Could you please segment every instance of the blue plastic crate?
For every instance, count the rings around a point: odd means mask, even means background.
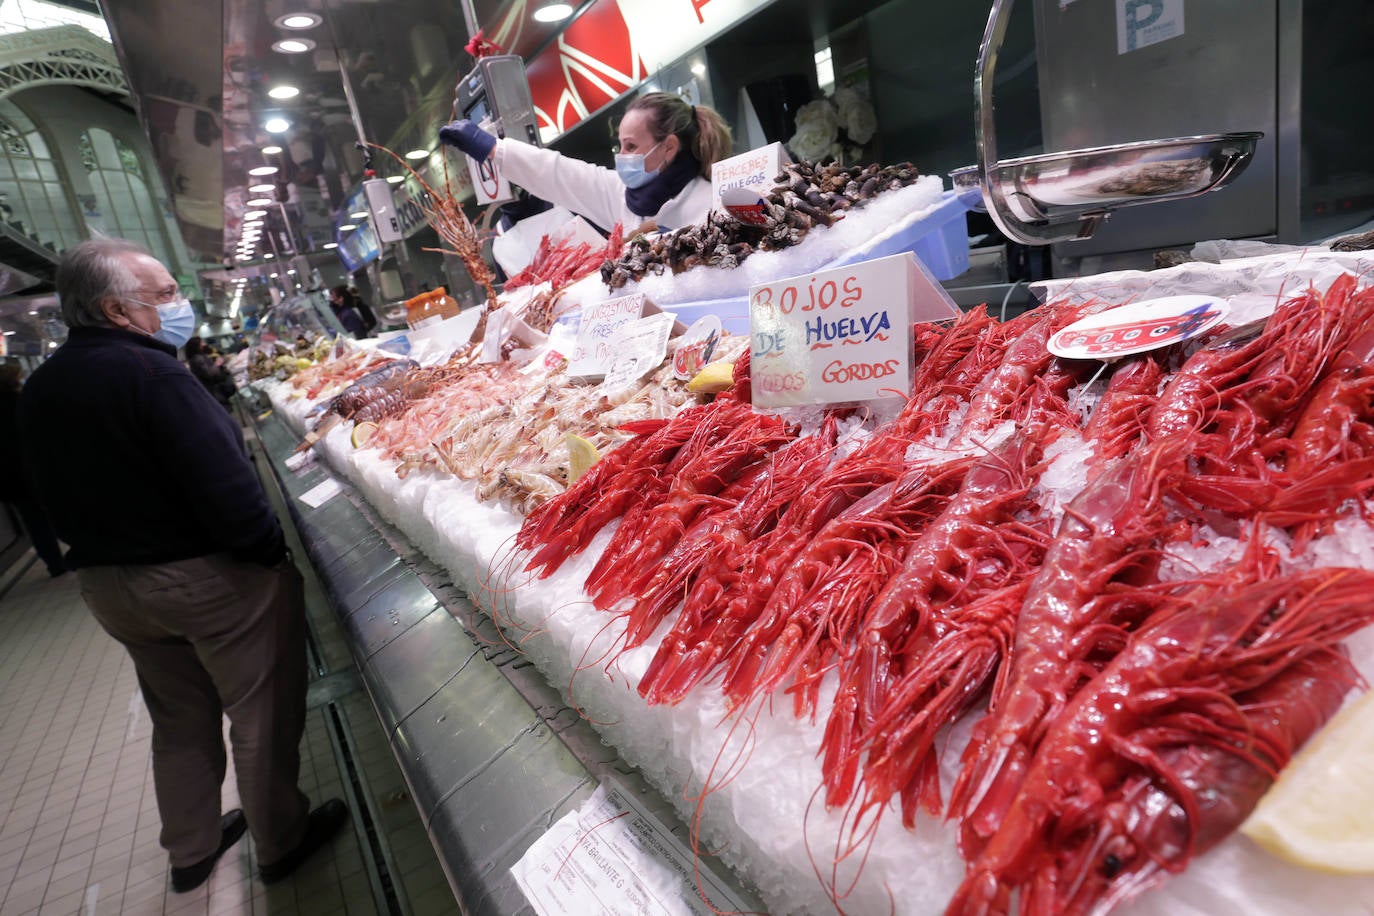
[[[949,280],[961,274],[969,268],[968,236],[965,215],[970,209],[967,196],[963,199],[953,191],[945,191],[941,202],[920,218],[833,261],[817,267],[815,271],[826,270],[909,251],[915,254],[937,280]],[[699,317],[713,314],[719,316],[725,329],[736,334],[749,334],[748,300],[745,296],[662,304],[663,310],[676,314],[682,322],[689,325]]]

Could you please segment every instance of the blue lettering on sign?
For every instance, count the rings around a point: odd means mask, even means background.
[[[846,316],[833,320],[828,320],[822,316],[805,322],[806,336],[806,344],[813,349],[828,347],[837,342],[857,343],[871,341],[875,339],[886,340],[886,336],[881,333],[892,328],[886,310],[874,314],[859,316]]]
[[[1124,8],[1127,50],[1136,50],[1139,46],[1139,37],[1141,33],[1154,24],[1162,17],[1164,10],[1162,0],[1126,0]]]

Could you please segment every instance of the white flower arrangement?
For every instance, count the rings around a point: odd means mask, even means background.
[[[798,110],[795,121],[796,131],[786,144],[794,156],[815,162],[830,158],[852,161],[862,155],[862,148],[876,133],[876,114],[871,104],[857,91],[848,87],[841,87],[830,96],[805,104]]]

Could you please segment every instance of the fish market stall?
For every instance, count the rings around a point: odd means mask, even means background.
[[[1374,876],[1321,874],[1276,858],[1236,829],[1287,758],[1374,673],[1374,531],[1361,511],[1374,459],[1374,430],[1363,391],[1374,307],[1364,256],[1316,252],[1057,283],[1044,306],[1002,322],[975,308],[953,322],[914,326],[915,374],[908,393],[863,409],[754,410],[746,340],[725,333],[706,373],[677,379],[671,358],[616,387],[575,377],[557,346],[556,303],[525,311],[542,338],[505,338],[407,362],[374,350],[356,350],[260,387],[296,436],[311,437],[319,459],[440,568],[548,683],[677,809],[697,850],[716,852],[774,912],[930,913],[999,911],[1019,896],[1022,911],[1156,913],[1363,913],[1374,896]],[[1101,317],[1147,288],[1149,297],[1209,296],[1221,318],[1194,321],[1169,347],[1089,359],[1087,326],[1116,346],[1130,334]],[[780,275],[812,270],[783,260]]]

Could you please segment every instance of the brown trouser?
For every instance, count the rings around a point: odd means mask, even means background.
[[[91,567],[79,570],[82,596],[99,622],[130,653],[153,726],[152,767],[162,827],[160,841],[175,868],[191,865],[213,853],[220,844],[220,797],[226,766],[221,717],[227,714],[239,794],[261,863],[276,863],[305,836],[309,800],[298,788],[299,745],[304,729],[307,674],[302,576],[289,562],[271,569],[218,554],[163,564]]]

